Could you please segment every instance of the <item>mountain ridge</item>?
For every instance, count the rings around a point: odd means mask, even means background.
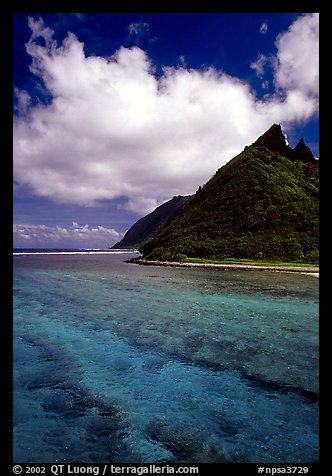
[[[197,257],[212,259],[239,258],[318,262],[319,225],[318,220],[318,162],[302,138],[293,150],[287,143],[279,125],[273,124],[270,129],[249,146],[219,169],[215,174],[196,194],[182,213],[170,225],[154,238],[138,249],[146,259],[152,259],[180,261],[184,259]]]

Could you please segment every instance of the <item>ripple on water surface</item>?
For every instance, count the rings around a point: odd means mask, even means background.
[[[314,277],[278,275],[273,273],[225,273],[199,270],[149,269],[123,264],[119,257],[95,257],[88,261],[73,255],[68,261],[45,257],[39,263],[15,262],[14,307],[14,450],[16,462],[173,462],[310,462],[318,460],[318,405],[317,401],[318,317],[318,282]]]

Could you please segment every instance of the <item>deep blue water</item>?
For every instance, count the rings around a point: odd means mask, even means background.
[[[78,255],[14,255],[14,462],[87,463],[109,462],[120,463],[183,463],[225,462],[306,463],[318,461],[318,279],[308,275],[254,271],[221,271],[140,266],[123,262],[131,255],[109,253]]]

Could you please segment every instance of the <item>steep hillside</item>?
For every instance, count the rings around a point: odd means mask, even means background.
[[[151,213],[137,221],[128,231],[120,242],[117,243],[111,248],[116,249],[137,248],[146,242],[159,234],[167,228],[171,223],[187,206],[191,200],[193,196],[175,196],[170,200],[158,207]]]
[[[280,129],[274,124],[272,134],[273,143],[280,143],[270,148],[254,143],[220,169],[196,195],[182,215],[173,224],[157,237],[139,249],[145,258],[165,260],[180,260],[185,257],[192,258],[196,257],[212,259],[239,258],[318,262],[319,223],[318,214],[319,198],[318,161],[308,154],[307,146],[301,141],[295,149],[287,148],[289,157],[280,154],[277,147],[287,145]],[[301,150],[306,152],[301,157]]]

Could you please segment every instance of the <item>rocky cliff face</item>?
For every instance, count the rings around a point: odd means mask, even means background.
[[[293,158],[299,160],[306,162],[309,161],[309,162],[313,162],[316,160],[315,159],[311,150],[305,143],[303,138],[301,138],[296,146],[293,150]]]
[[[261,146],[266,147],[272,151],[280,153],[282,156],[286,157],[291,158],[292,154],[292,150],[290,146],[286,142],[285,137],[282,132],[281,126],[278,124],[273,124],[268,130],[255,141],[252,145],[253,147],[257,147]]]
[[[273,124],[270,128],[253,143],[252,146],[257,147],[261,146],[266,147],[271,151],[280,153],[283,156],[289,158],[293,160],[299,160],[304,162],[311,161],[316,161],[309,147],[305,143],[303,138],[301,138],[295,148],[293,150],[286,142],[285,137],[279,124]]]

